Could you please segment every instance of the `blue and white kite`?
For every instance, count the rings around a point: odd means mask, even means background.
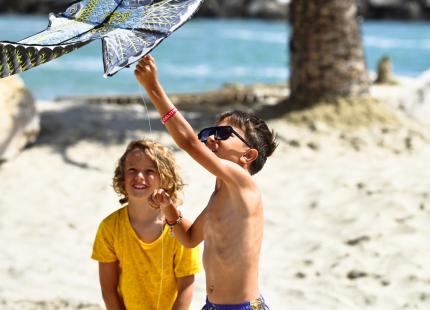
[[[204,0],[85,0],[75,2],[68,7],[65,12],[55,15],[50,13],[49,24],[46,30],[18,42],[0,41],[0,79],[32,68],[68,53],[98,39],[102,40],[104,68],[105,75],[111,76],[123,68],[135,62],[155,48],[159,43],[192,17]]]

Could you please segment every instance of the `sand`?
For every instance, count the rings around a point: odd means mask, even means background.
[[[407,309],[430,309],[430,143],[424,139],[407,140],[408,136],[389,135],[390,143],[381,143],[381,131],[363,130],[348,134],[322,126],[317,130],[275,119],[269,123],[279,134],[280,146],[261,172],[255,176],[263,192],[266,222],[260,272],[261,291],[271,308],[276,310],[287,309],[373,309],[384,310]],[[43,130],[37,143],[26,149],[18,158],[0,165],[0,309],[103,309],[98,279],[97,263],[90,259],[92,244],[98,224],[106,216],[120,206],[110,184],[115,163],[129,140],[137,138],[152,138],[172,146],[187,185],[184,194],[183,214],[193,220],[205,206],[214,185],[214,178],[173,145],[171,138],[164,132],[155,112],[151,112],[151,131],[142,106],[66,104],[39,102]],[[197,276],[195,293],[191,309],[200,309],[205,299],[204,272]]]

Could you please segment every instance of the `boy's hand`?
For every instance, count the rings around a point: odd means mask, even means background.
[[[136,78],[140,84],[146,88],[149,87],[149,88],[156,82],[157,78],[157,69],[154,58],[150,55],[147,55],[142,58],[141,58],[136,66],[135,73]]]
[[[160,209],[164,212],[166,208],[168,208],[171,204],[172,206],[172,202],[169,195],[168,194],[164,189],[155,189],[149,200],[149,202],[150,206],[156,209]]]

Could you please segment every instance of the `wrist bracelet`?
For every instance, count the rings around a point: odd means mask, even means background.
[[[176,114],[177,110],[178,111],[176,107],[174,107],[168,111],[162,118],[161,120],[162,124],[166,124],[167,121]]]
[[[166,224],[170,227],[174,227],[175,225],[180,223],[182,220],[183,219],[181,211],[178,210],[179,215],[178,216],[177,220],[175,222],[171,223],[168,222],[166,218],[165,220]]]
[[[165,222],[169,227],[171,232],[171,236],[174,236],[174,231],[173,233],[174,226],[182,222],[183,218],[181,211],[179,209],[179,214],[177,220],[173,223],[169,223],[166,218],[165,221]]]

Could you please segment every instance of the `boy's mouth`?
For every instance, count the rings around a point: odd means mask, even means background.
[[[138,190],[142,190],[148,188],[148,186],[143,184],[133,184],[132,187]]]

